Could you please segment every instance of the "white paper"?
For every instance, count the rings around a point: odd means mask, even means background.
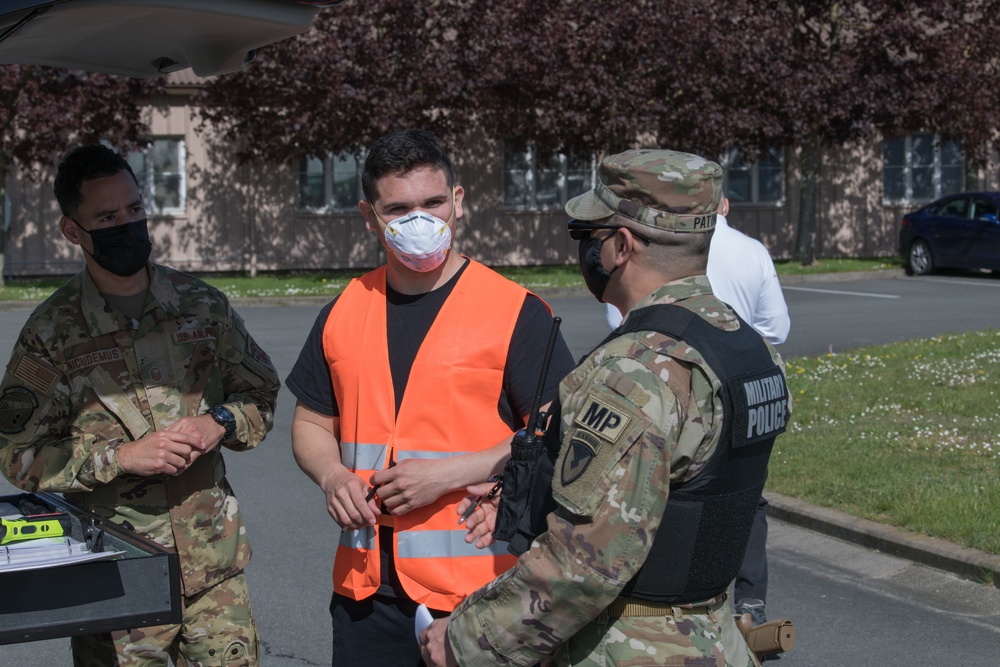
[[[84,543],[68,537],[51,537],[28,540],[13,543],[0,547],[0,573],[42,569],[99,560],[109,560],[126,554],[122,551],[113,551],[91,552]]]
[[[418,643],[420,634],[432,623],[434,619],[428,609],[424,604],[420,604],[417,609],[415,617],[415,633]]]

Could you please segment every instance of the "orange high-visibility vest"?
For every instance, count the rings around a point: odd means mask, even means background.
[[[343,464],[367,480],[393,460],[400,462],[408,458],[441,459],[490,448],[513,432],[497,415],[509,342],[528,291],[471,260],[440,310],[414,360],[397,417],[387,346],[385,266],[351,282],[336,302],[324,328],[323,343],[340,415],[340,448]],[[516,559],[506,552],[506,543],[497,543],[484,550],[465,543],[466,527],[457,523],[456,504],[468,494],[462,489],[444,495],[435,502],[394,518],[393,561],[403,588],[412,599],[433,609],[450,611],[468,595],[514,565]],[[380,585],[379,535],[377,526],[342,532],[333,568],[334,591],[357,601],[372,596]]]

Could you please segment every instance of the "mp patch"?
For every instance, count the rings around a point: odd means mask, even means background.
[[[631,419],[595,397],[591,394],[584,402],[574,418],[574,424],[609,442],[616,442],[625,430]]]
[[[34,394],[25,387],[15,386],[6,388],[0,399],[0,432],[7,434],[15,434],[24,431],[25,427],[38,404]]]

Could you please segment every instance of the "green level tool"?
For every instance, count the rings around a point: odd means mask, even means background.
[[[71,521],[69,516],[62,512],[46,514],[31,515],[16,519],[0,518],[0,545],[6,545],[18,541],[49,537],[59,537],[70,532],[71,528]]]

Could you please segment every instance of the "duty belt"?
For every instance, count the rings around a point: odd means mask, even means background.
[[[616,598],[608,607],[599,614],[595,620],[602,623],[614,618],[627,617],[652,617],[671,616],[678,619],[686,614],[703,614],[717,609],[727,601],[728,594],[724,593],[707,600],[692,603],[676,604],[665,604],[624,596]]]

